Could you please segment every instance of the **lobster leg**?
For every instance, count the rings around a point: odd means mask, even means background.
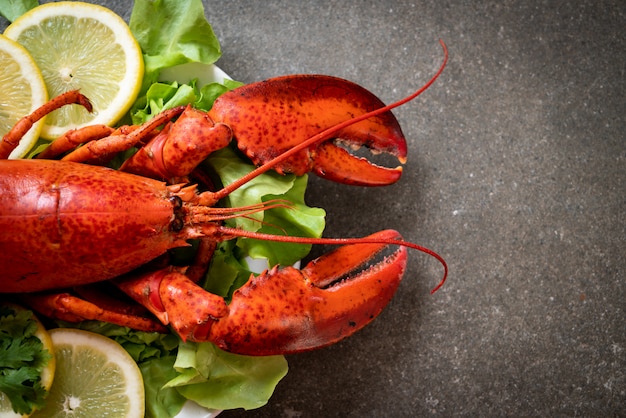
[[[64,134],[54,140],[46,149],[36,156],[37,159],[53,159],[87,142],[104,138],[114,134],[115,130],[109,126],[103,125],[92,125],[81,128],[69,130]]]
[[[194,340],[194,329],[211,323],[217,318],[227,316],[228,308],[223,298],[205,291],[179,271],[169,268],[159,270],[134,277],[119,278],[116,282],[117,286],[131,297],[151,311],[163,324],[172,326],[184,340],[189,339]]]
[[[186,271],[186,274],[193,282],[198,283],[206,274],[215,251],[217,247],[217,242],[213,239],[204,237],[199,239],[199,242],[197,252],[193,262]]]
[[[182,107],[181,107],[166,110],[151,120],[145,123],[136,129],[131,129],[130,133],[126,134],[127,130],[119,129],[112,135],[98,140],[91,140],[81,147],[76,149],[61,159],[65,161],[78,162],[86,162],[95,160],[124,151],[131,148],[151,134],[159,126],[177,116],[185,109]]]
[[[311,262],[300,271],[292,267],[274,268],[250,279],[247,283],[235,292],[229,305],[220,297],[205,291],[181,273],[167,269],[144,275],[138,278],[121,280],[117,283],[120,288],[155,314],[164,324],[168,324],[184,339],[195,341],[210,341],[230,352],[252,355],[268,355],[301,352],[329,345],[349,336],[371,322],[389,302],[399,285],[406,263],[406,248],[399,246],[389,255],[379,260],[374,258],[390,246],[388,242],[402,238],[396,231],[382,231],[365,238],[366,242],[386,241],[383,243],[369,243],[343,246]]]
[[[167,110],[139,127],[124,126],[114,130],[105,126],[92,126],[69,132],[56,140],[38,158],[53,158],[81,144],[86,144],[65,156],[61,160],[76,162],[93,162],[126,150],[141,143],[146,143],[137,152],[124,163],[120,170],[147,177],[164,180],[168,180],[172,183],[184,182],[186,177],[211,153],[228,145],[232,138],[232,133],[229,127],[221,123],[215,123],[203,112],[187,106]],[[164,123],[168,124],[155,135],[155,129]],[[176,122],[170,121],[179,115]]]
[[[34,124],[49,113],[59,108],[69,104],[77,104],[82,106],[90,112],[92,111],[92,106],[88,99],[76,90],[72,90],[56,97],[43,105],[30,114],[19,120],[8,133],[4,136],[0,142],[0,159],[7,159],[10,154],[17,145],[26,132],[31,129]]]
[[[138,330],[149,332],[166,332],[167,328],[157,321],[150,317],[144,316],[131,311],[127,312],[121,309],[113,309],[110,307],[104,307],[98,304],[66,292],[64,293],[25,293],[19,295],[20,301],[45,316],[69,322],[78,322],[86,320],[95,320],[107,322],[129,327]]]

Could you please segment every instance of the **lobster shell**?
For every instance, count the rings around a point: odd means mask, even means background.
[[[3,268],[0,290],[4,292],[24,292],[24,286],[19,282],[29,279],[28,291],[37,291],[105,280],[125,273],[160,255],[170,248],[186,245],[184,238],[170,230],[170,225],[174,217],[174,206],[170,198],[172,194],[163,182],[129,174],[106,168],[66,162],[38,160],[0,160],[0,237],[0,264]],[[47,261],[39,265],[31,262],[38,259]]]

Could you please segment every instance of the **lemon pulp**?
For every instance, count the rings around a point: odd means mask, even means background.
[[[143,418],[145,410],[145,399],[142,375],[137,365],[123,347],[113,340],[91,332],[76,329],[60,328],[49,331],[55,351],[56,361],[56,368],[54,380],[44,408],[35,412],[32,417],[109,417]]]
[[[13,126],[18,121],[46,102],[48,98],[46,87],[41,74],[34,61],[26,49],[14,41],[4,36],[0,35],[0,76],[0,89],[2,93],[2,100],[0,104],[0,137],[4,136]],[[9,158],[21,158],[32,148],[40,133],[43,124],[41,120],[32,127],[22,139],[17,147],[11,153]]]
[[[143,76],[143,60],[140,47],[123,19],[107,8],[93,4],[66,1],[45,4],[32,9],[13,22],[5,31],[5,35],[23,45],[30,53],[40,70],[51,98],[70,90],[78,89],[93,103],[94,111],[90,113],[78,105],[66,106],[47,115],[41,135],[45,138],[52,139],[71,129],[93,124],[113,125],[126,113],[134,101],[140,89]]]

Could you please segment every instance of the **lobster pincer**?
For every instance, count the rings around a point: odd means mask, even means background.
[[[395,246],[389,255],[377,257],[395,241],[401,239],[400,234],[392,230],[384,230],[364,238],[360,242],[373,242],[342,246],[310,262],[301,270],[291,267],[274,267],[256,276],[252,275],[246,284],[235,291],[229,305],[220,297],[205,291],[177,271],[167,269],[116,282],[121,289],[148,309],[165,324],[169,325],[184,339],[194,341],[209,341],[230,352],[252,355],[269,355],[300,352],[332,344],[354,333],[372,321],[391,300],[399,284],[406,265],[406,248]]]
[[[239,148],[257,165],[263,164],[330,128],[334,128],[341,123],[385,106],[375,95],[362,87],[346,80],[324,75],[296,75],[279,77],[243,86],[219,97],[208,114],[211,118],[231,126]],[[399,123],[391,112],[386,112],[332,132],[323,142],[317,141],[275,167],[276,171],[293,173],[300,175],[311,172],[327,179],[346,184],[372,186],[392,184],[401,177],[402,167],[389,168],[376,165],[364,158],[354,156],[339,144],[355,149],[363,146],[375,153],[388,153],[398,158],[402,164],[406,161],[407,145]]]

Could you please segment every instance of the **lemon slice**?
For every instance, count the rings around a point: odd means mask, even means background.
[[[52,139],[71,129],[93,124],[113,125],[128,111],[140,90],[144,69],[141,49],[124,20],[112,11],[102,6],[80,2],[61,1],[42,5],[34,8],[17,19],[5,30],[5,35],[21,44],[28,50],[40,69],[51,98],[70,90],[78,89],[91,100],[95,110],[91,114],[79,105],[66,106],[53,112],[46,117],[41,136]]]
[[[36,322],[36,329],[32,335],[38,338],[43,343],[43,349],[48,351],[50,354],[54,353],[51,337],[42,324],[34,314],[30,310],[30,317]],[[46,365],[42,370],[40,375],[41,379],[40,382],[43,388],[47,391],[49,390],[53,381],[55,370],[55,358],[53,355],[48,361]],[[29,415],[24,415],[14,412],[10,399],[4,393],[0,392],[0,418],[13,418],[26,417]],[[2,303],[2,306],[10,308],[15,312],[28,311],[28,310],[20,306],[10,303]],[[25,331],[21,331],[22,335]]]
[[[44,408],[34,413],[31,417],[100,417],[104,416],[134,418],[143,418],[145,410],[144,389],[142,375],[137,365],[126,351],[117,342],[95,333],[76,329],[60,328],[49,331],[56,355],[56,370],[54,380]]]
[[[46,87],[41,74],[34,61],[27,50],[14,41],[4,36],[0,35],[0,76],[0,91],[2,91],[2,99],[0,103],[0,137],[4,136],[18,120],[27,115],[46,102],[48,98]],[[38,121],[22,139],[16,149],[11,152],[9,158],[21,158],[32,148],[40,133],[44,121]]]

